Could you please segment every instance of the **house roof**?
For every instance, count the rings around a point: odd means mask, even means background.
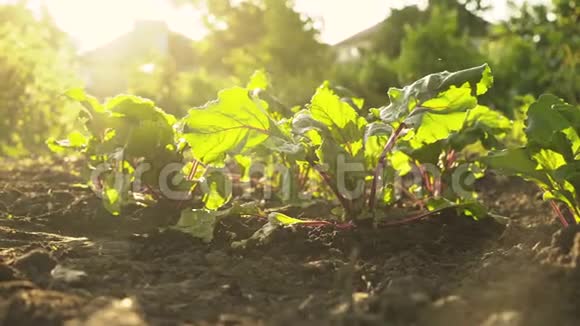
[[[466,9],[464,6],[457,4],[459,24],[469,28],[471,33],[475,36],[480,36],[484,34],[490,23],[484,19]],[[388,23],[392,16],[389,16],[384,20],[343,40],[333,45],[336,47],[340,47],[358,44],[362,42],[368,41],[381,32],[382,28]],[[398,11],[401,12],[408,8],[412,8],[412,6]],[[426,12],[429,12],[429,7]]]
[[[126,60],[130,60],[136,56],[143,55],[154,50],[160,50],[163,52],[170,52],[171,48],[178,47],[191,46],[194,41],[181,34],[171,31],[166,23],[162,21],[148,20],[142,20],[135,23],[133,30],[116,38],[108,43],[97,48],[82,54],[82,60],[86,62],[94,62],[111,61],[118,62]]]
[[[357,33],[351,36],[344,40],[339,42],[334,45],[336,47],[347,46],[349,45],[358,43],[362,41],[366,41],[367,40],[380,31],[384,24],[384,21],[381,22],[371,27]]]

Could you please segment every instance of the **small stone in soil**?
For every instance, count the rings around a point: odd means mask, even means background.
[[[24,274],[33,281],[36,282],[41,283],[47,280],[52,270],[57,264],[56,260],[52,257],[50,253],[44,250],[33,250],[13,260],[11,265]]]
[[[83,283],[87,278],[87,274],[83,271],[71,269],[60,265],[57,265],[51,272],[52,277],[55,281],[71,285],[79,285]]]
[[[11,267],[5,264],[1,263],[0,264],[0,282],[13,281],[18,279],[17,272],[16,270],[15,270]]]
[[[335,268],[336,262],[331,260],[317,260],[315,261],[311,261],[303,264],[303,266],[306,271],[318,273],[323,273],[332,272]]]
[[[243,297],[243,293],[241,288],[238,282],[234,281],[230,282],[221,286],[221,290],[226,294],[236,297]]]

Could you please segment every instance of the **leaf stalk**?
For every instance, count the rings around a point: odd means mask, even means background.
[[[392,133],[383,150],[379,158],[377,166],[375,170],[373,179],[371,187],[371,191],[369,201],[369,207],[370,211],[374,211],[376,205],[377,187],[378,181],[384,169],[386,161],[387,154],[392,151],[398,139],[406,127],[405,123],[401,123],[396,130]]]

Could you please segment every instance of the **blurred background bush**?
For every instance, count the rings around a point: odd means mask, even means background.
[[[0,153],[12,156],[38,149],[41,145],[44,149],[44,141],[50,134],[61,134],[73,124],[76,116],[76,111],[61,95],[67,88],[76,85],[79,81],[75,76],[75,59],[74,52],[66,35],[57,29],[51,18],[44,13],[37,17],[20,5],[5,5],[0,8]]]

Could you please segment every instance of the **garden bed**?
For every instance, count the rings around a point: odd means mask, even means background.
[[[89,323],[170,325],[175,324],[228,325],[318,325],[331,324],[368,325],[576,325],[580,314],[575,303],[579,297],[580,270],[577,266],[580,250],[580,240],[574,228],[561,232],[547,203],[543,203],[532,186],[516,179],[485,178],[479,185],[485,200],[495,211],[511,218],[507,225],[492,219],[477,222],[464,217],[442,215],[411,225],[377,229],[336,230],[325,228],[281,229],[268,244],[232,250],[229,242],[249,237],[264,222],[250,219],[225,219],[219,224],[214,242],[208,245],[179,232],[158,230],[179,211],[163,208],[137,210],[129,216],[107,217],[99,202],[89,190],[73,185],[81,180],[69,172],[77,169],[67,162],[26,161],[17,163],[4,162],[0,177],[0,318],[4,325],[77,325]],[[303,217],[325,219],[321,208],[303,211]],[[60,274],[50,276],[56,265]]]

